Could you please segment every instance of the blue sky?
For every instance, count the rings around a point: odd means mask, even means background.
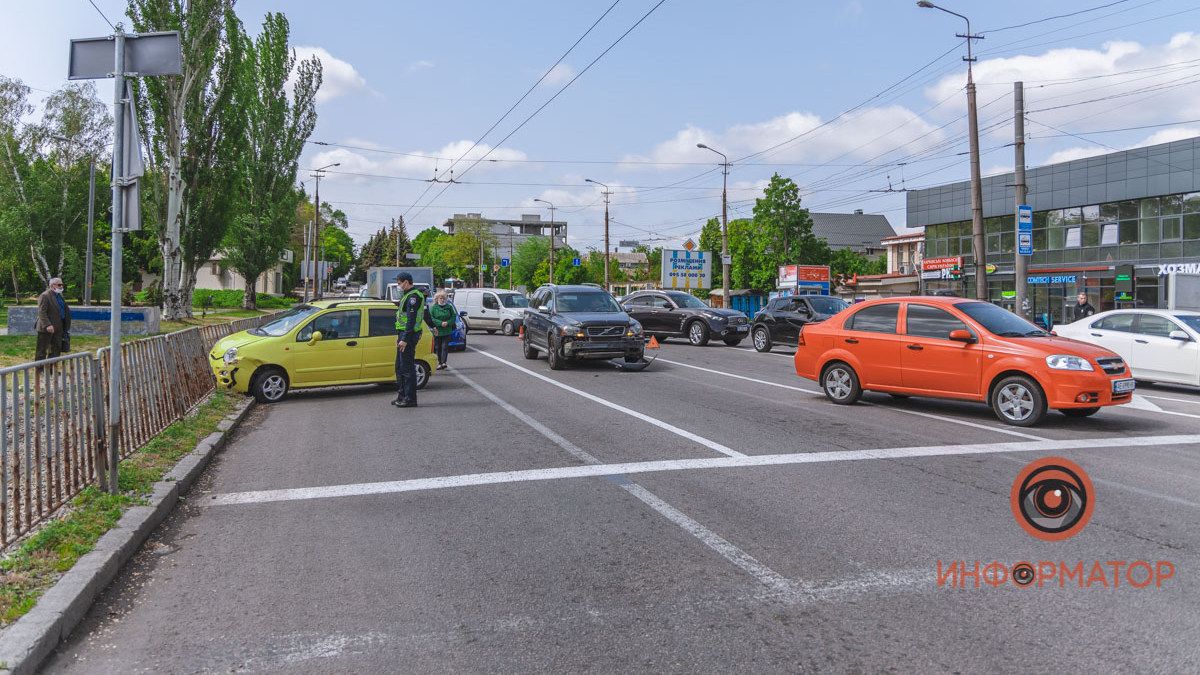
[[[301,166],[343,163],[322,185],[322,196],[351,214],[351,233],[361,241],[390,217],[405,214],[411,236],[459,211],[514,216],[543,210],[533,198],[550,199],[570,223],[571,244],[584,248],[601,245],[603,203],[588,177],[614,186],[612,238],[669,244],[698,233],[704,218],[720,213],[720,174],[701,164],[718,158],[694,147],[699,140],[724,151],[735,160],[804,134],[800,139],[735,165],[730,180],[731,218],[748,214],[757,191],[774,170],[795,177],[813,210],[883,212],[897,230],[904,228],[904,194],[880,191],[966,179],[965,101],[960,19],[904,1],[669,0],[491,155],[476,166],[451,188],[419,182],[448,167],[612,4],[612,0],[555,2],[340,2],[240,0],[237,11],[253,32],[265,11],[286,11],[301,55],[318,54],[327,70],[315,140],[355,147],[310,146]],[[971,16],[973,29],[988,36],[976,45],[984,173],[1012,170],[1011,82],[1027,80],[1028,157],[1031,166],[1199,133],[1200,102],[1200,9],[1193,0],[1126,0],[1104,8],[1008,30],[995,29],[1109,5],[1113,0],[976,2],[946,0],[947,7]],[[23,27],[0,47],[0,72],[47,91],[64,84],[68,39],[111,32],[87,0],[42,0],[3,8],[6,23]],[[621,0],[598,26],[495,132],[454,170],[457,177],[639,19],[658,0]],[[113,22],[123,15],[123,1],[95,0]],[[944,54],[894,90],[867,100]],[[1076,137],[1064,134],[1136,127],[1141,129]],[[824,126],[818,126],[866,101],[866,105]],[[387,154],[366,147],[447,159]],[[102,97],[110,101],[111,87],[102,82]]]

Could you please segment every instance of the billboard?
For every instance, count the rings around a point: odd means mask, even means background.
[[[922,269],[925,271],[933,271],[947,269],[954,267],[962,267],[962,256],[954,256],[952,257],[947,257],[925,258],[922,262]]]
[[[797,281],[798,265],[785,265],[778,268],[778,287],[782,288],[787,287],[794,286]]]
[[[662,254],[661,287],[665,288],[678,289],[706,289],[711,288],[711,260],[705,251],[692,251],[684,249],[675,250],[663,249]]]

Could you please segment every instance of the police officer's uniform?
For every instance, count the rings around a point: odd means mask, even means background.
[[[424,324],[433,325],[426,309],[424,296],[415,287],[410,289],[402,296],[397,314],[396,327],[398,334],[398,342],[403,341],[407,344],[403,350],[398,349],[395,366],[399,394],[393,404],[402,407],[413,407],[417,405],[416,384],[417,384],[415,354],[422,335]]]

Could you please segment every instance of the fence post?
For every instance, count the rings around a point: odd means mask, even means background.
[[[90,386],[92,401],[92,423],[95,440],[95,453],[93,461],[97,478],[102,486],[107,487],[109,492],[115,494],[116,480],[108,480],[110,468],[108,460],[107,447],[107,427],[105,423],[104,384],[101,375],[100,359],[95,357],[91,360],[89,372]]]

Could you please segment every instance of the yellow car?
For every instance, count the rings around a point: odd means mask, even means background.
[[[259,402],[271,403],[283,400],[291,389],[359,384],[395,382],[396,330],[396,305],[387,301],[353,299],[318,301],[293,307],[262,327],[233,334],[217,342],[210,354],[210,364],[219,386],[254,395]],[[417,389],[424,388],[435,369],[436,359],[431,350],[432,333],[425,329],[417,348]]]

